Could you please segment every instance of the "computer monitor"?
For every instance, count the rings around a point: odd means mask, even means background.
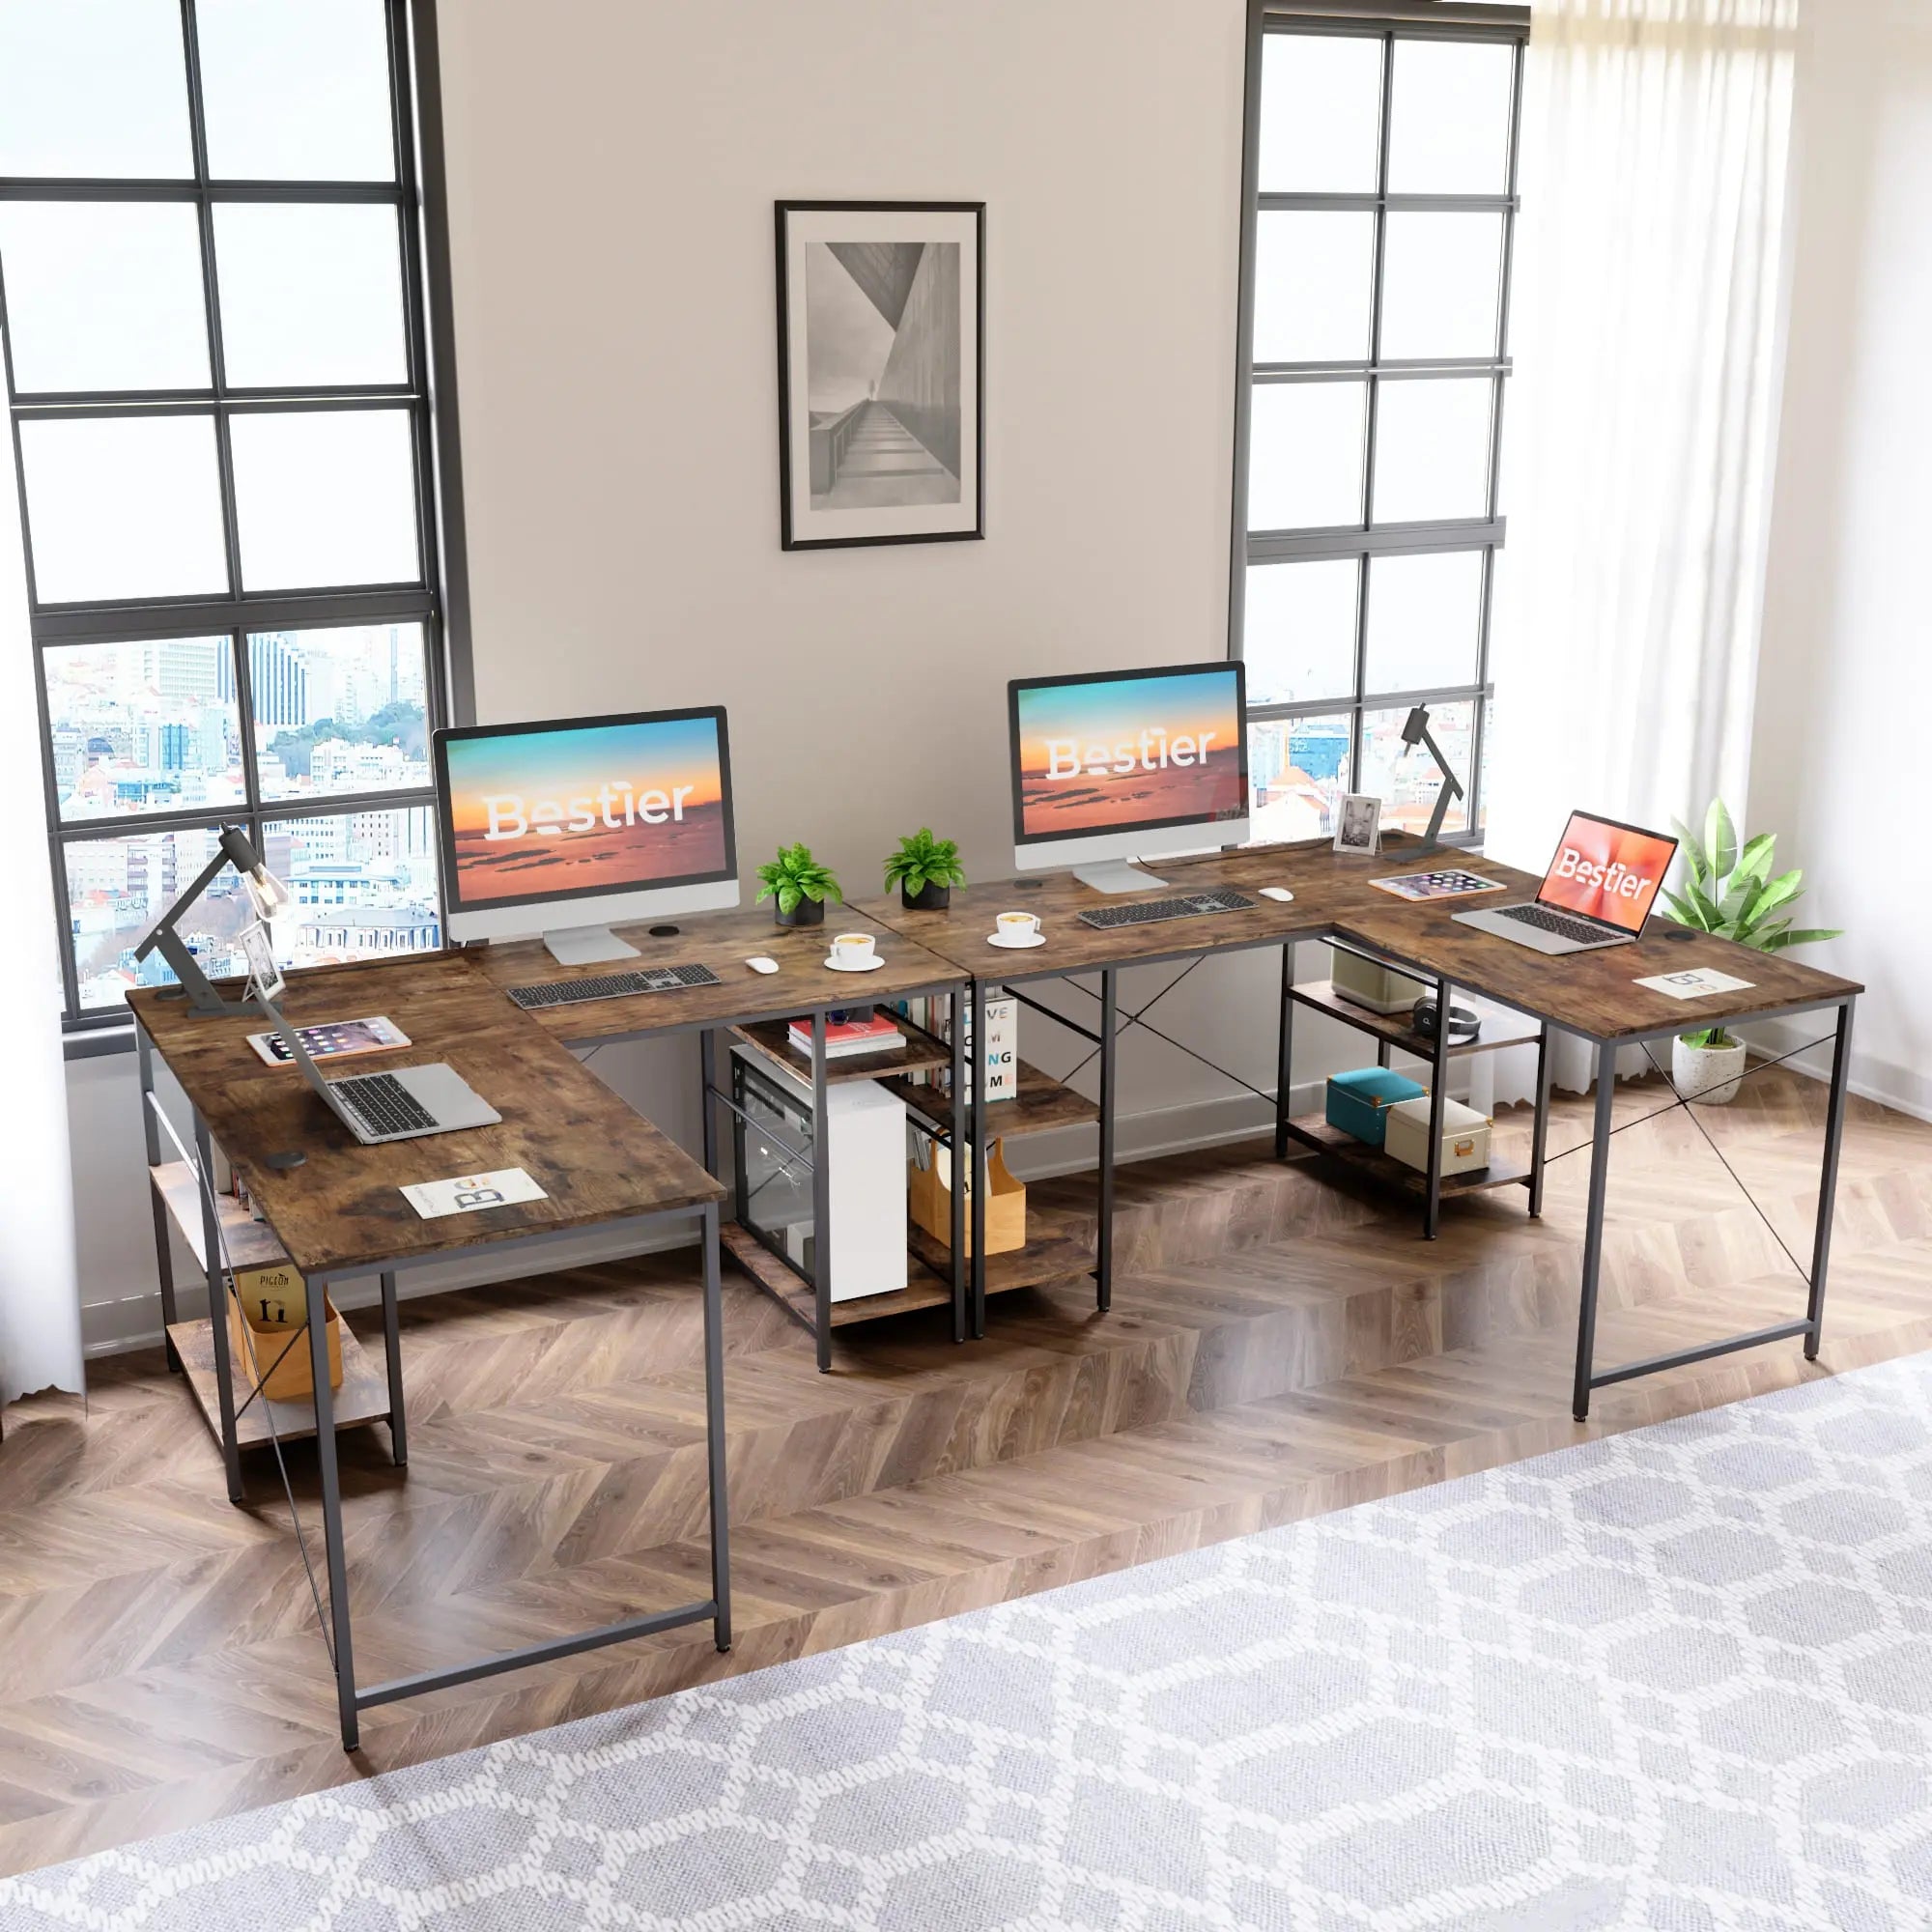
[[[1199,665],[1011,681],[1009,687],[1016,867],[1025,871],[1072,865],[1077,878],[1102,893],[1133,892],[1165,883],[1127,861],[1246,841],[1249,836],[1244,667],[1236,660]]]
[[[635,956],[637,950],[609,931],[610,923],[739,904],[725,712],[714,707],[438,730],[434,737],[443,898],[448,936],[460,940],[517,937],[540,929],[552,955],[567,965]]]

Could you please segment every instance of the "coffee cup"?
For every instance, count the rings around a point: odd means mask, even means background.
[[[1039,933],[1041,923],[1037,917],[1030,913],[1018,911],[1009,911],[998,914],[996,923],[998,939],[1007,944],[1023,944]]]
[[[848,932],[836,935],[831,942],[831,951],[834,960],[842,967],[854,967],[868,964],[874,958],[875,935],[862,932]]]

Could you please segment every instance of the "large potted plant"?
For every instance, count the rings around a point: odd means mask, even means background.
[[[1840,936],[1837,929],[1797,928],[1789,912],[1803,892],[1802,868],[1772,874],[1776,834],[1760,834],[1740,843],[1732,818],[1720,799],[1708,808],[1702,838],[1676,824],[1687,869],[1679,893],[1664,893],[1677,922],[1768,953]],[[1739,1091],[1746,1065],[1746,1044],[1719,1026],[1680,1036],[1673,1042],[1673,1083],[1680,1096],[1712,1104],[1729,1103]]]
[[[776,923],[786,928],[822,925],[827,897],[842,903],[842,893],[832,871],[814,860],[808,847],[803,843],[780,847],[776,860],[758,867],[756,875],[761,883],[754,903],[769,897],[775,898]]]
[[[885,887],[899,886],[904,908],[942,910],[949,905],[951,889],[964,887],[967,882],[958,859],[956,841],[936,838],[928,827],[901,838],[898,848],[885,862]]]

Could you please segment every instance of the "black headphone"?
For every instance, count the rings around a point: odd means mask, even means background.
[[[1473,1009],[1452,1003],[1449,1009],[1448,1037],[1451,1044],[1463,1043],[1476,1039],[1480,1036],[1481,1018]],[[1436,1036],[1437,1007],[1435,998],[1426,997],[1416,1002],[1411,1013],[1412,1029],[1418,1036],[1433,1039]]]

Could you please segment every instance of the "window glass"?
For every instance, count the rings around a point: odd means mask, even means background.
[[[1253,355],[1256,362],[1362,361],[1369,353],[1374,279],[1374,214],[1356,212],[1263,212],[1258,218]]]
[[[1305,702],[1350,696],[1354,686],[1360,564],[1354,558],[1253,565],[1247,569],[1242,654],[1247,666],[1247,697],[1250,705]]]
[[[186,179],[193,173],[181,10],[177,0],[0,0],[0,176]]]
[[[237,805],[245,800],[230,639],[205,638],[45,647],[43,653],[54,789],[61,818],[66,822],[163,811],[176,813]]]
[[[1260,384],[1254,387],[1250,425],[1248,528],[1262,531],[1359,526],[1361,522],[1367,387],[1361,383],[1318,381]]]
[[[298,967],[432,950],[442,944],[434,817],[425,806],[274,820],[265,827],[263,855],[271,871],[287,884],[296,904],[279,942],[283,964]]]
[[[1437,689],[1475,681],[1481,612],[1483,553],[1458,553],[1378,556],[1369,560],[1366,692],[1374,694]]]
[[[117,1007],[132,987],[172,983],[177,977],[156,952],[136,963],[133,949],[216,853],[219,827],[146,831],[124,836],[67,840],[61,848],[81,1011]],[[213,979],[245,970],[237,936],[255,917],[240,877],[230,867],[219,875],[177,924],[202,970]]]
[[[387,34],[384,0],[197,0],[196,16],[210,170],[214,179],[385,182],[395,179]]]
[[[1493,380],[1486,377],[1382,380],[1379,388],[1376,469],[1373,483],[1373,520],[1377,525],[1478,518],[1487,515]]]
[[[1394,193],[1497,194],[1507,191],[1515,52],[1509,43],[1400,39],[1394,44],[1388,188]]]
[[[1496,355],[1498,347],[1503,220],[1501,213],[1392,212],[1388,213],[1384,248],[1381,353],[1386,359],[1442,359]]]
[[[1382,43],[1379,38],[1270,34],[1264,37],[1258,186],[1264,193],[1374,193],[1378,182]]]
[[[264,798],[282,799],[319,795],[431,788],[423,627],[417,623],[253,635],[247,639],[258,773]]]
[[[243,586],[247,591],[411,582],[420,580],[411,416],[407,409],[246,412],[232,416],[231,431]]]
[[[94,391],[205,389],[212,385],[197,210],[185,202],[0,202],[0,273],[4,275],[14,384],[20,394]]]
[[[1350,715],[1340,712],[1327,716],[1256,722],[1249,728],[1249,753],[1252,841],[1274,842],[1333,837],[1338,800],[1350,790]]]
[[[25,419],[19,426],[36,594],[41,605],[225,593],[228,587],[213,421],[209,414]]]
[[[390,206],[364,204],[222,203],[213,209],[226,378],[235,388],[403,384],[408,378],[397,212]]]

